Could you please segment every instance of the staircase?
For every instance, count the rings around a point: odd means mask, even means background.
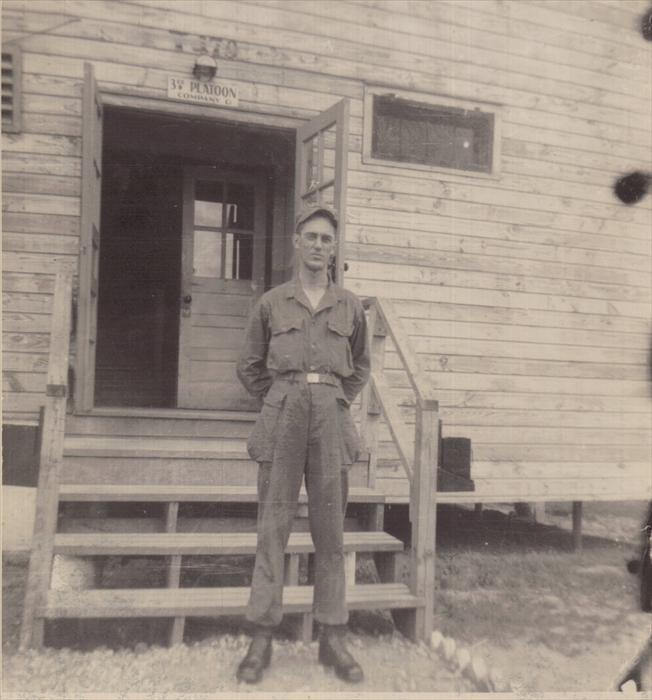
[[[67,415],[58,496],[58,526],[53,538],[52,555],[83,557],[166,557],[166,588],[58,590],[48,588],[34,612],[35,620],[73,618],[170,617],[170,644],[182,643],[186,618],[243,615],[246,609],[249,587],[182,587],[184,557],[217,557],[256,555],[256,466],[245,453],[245,440],[256,416],[248,413],[161,411],[145,415],[119,409],[102,411],[97,415]],[[415,609],[419,602],[406,585],[392,581],[395,553],[403,551],[403,543],[381,530],[384,495],[366,486],[368,462],[360,462],[352,467],[347,524],[344,541],[348,587],[347,598],[349,609]],[[301,559],[309,570],[313,545],[308,531],[297,531],[292,533],[286,553],[285,613],[296,616],[297,633],[305,640],[312,639],[312,585],[298,585]],[[355,584],[356,555],[372,552],[382,582],[374,584]],[[302,489],[297,524],[301,528],[308,495]],[[210,507],[210,516],[197,517],[198,506]],[[133,517],[136,504],[146,517]]]
[[[184,556],[217,557],[255,554],[256,465],[246,455],[245,442],[256,415],[243,412],[99,410],[87,415],[66,414],[67,378],[71,285],[70,275],[62,272],[56,278],[52,336],[42,434],[41,458],[33,549],[31,554],[20,648],[42,645],[46,619],[77,618],[157,617],[171,620],[169,640],[173,645],[183,640],[185,618],[240,615],[245,612],[249,587],[188,587],[183,584]],[[438,421],[432,401],[419,402],[415,456],[409,466],[413,495],[409,506],[413,525],[410,584],[397,582],[396,554],[403,551],[403,543],[381,530],[385,496],[373,488],[375,455],[351,468],[345,538],[348,609],[390,609],[398,627],[412,638],[425,638],[430,634],[434,583],[434,524],[430,508],[434,469],[424,465],[437,464]],[[55,556],[94,557],[163,557],[166,564],[166,586],[155,588],[56,590],[50,587]],[[300,561],[314,552],[310,535],[299,530],[292,533],[286,553],[284,613],[298,616],[297,633],[304,639],[312,639],[312,586],[299,583]],[[380,583],[357,584],[355,580],[356,555],[372,553]],[[368,439],[379,412],[369,391],[363,398],[363,415],[370,419],[363,429],[373,453],[375,441]],[[388,412],[381,376],[375,376],[376,401]],[[306,508],[306,494],[301,493],[298,523]],[[208,508],[210,517],[197,517],[199,508]],[[132,517],[136,507],[144,517]],[[378,323],[379,339],[385,333]]]

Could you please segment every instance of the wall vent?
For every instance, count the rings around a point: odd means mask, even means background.
[[[3,48],[2,53],[2,132],[19,132],[21,128],[21,53],[18,47]]]

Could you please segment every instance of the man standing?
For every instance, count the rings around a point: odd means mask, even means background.
[[[294,279],[265,293],[255,306],[248,321],[243,352],[238,364],[238,377],[249,392],[263,400],[262,410],[247,443],[250,456],[259,463],[258,482],[258,541],[247,618],[255,627],[249,651],[237,670],[238,680],[256,684],[270,661],[273,629],[281,622],[285,551],[295,515],[300,488],[304,475],[308,497],[309,523],[315,550],[314,617],[320,625],[319,660],[348,682],[361,682],[364,673],[344,644],[343,635],[348,618],[345,596],[345,578],[343,548],[343,525],[348,489],[348,470],[358,457],[359,439],[348,408],[369,377],[369,360],[366,319],[359,298],[329,281],[328,267],[336,251],[337,214],[327,206],[312,205],[297,215],[294,243],[296,268]]]

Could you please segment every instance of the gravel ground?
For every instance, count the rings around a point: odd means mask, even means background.
[[[272,664],[259,686],[238,685],[234,678],[234,670],[246,651],[248,640],[246,636],[223,635],[191,645],[182,645],[172,648],[137,646],[135,650],[119,650],[99,649],[87,653],[65,650],[46,650],[6,656],[3,661],[3,697],[9,699],[15,693],[32,698],[40,696],[51,698],[102,692],[111,694],[140,693],[156,695],[182,693],[191,697],[200,693],[267,692],[345,692],[354,689],[361,692],[396,692],[406,691],[468,693],[473,689],[469,682],[445,667],[443,661],[426,646],[412,644],[397,634],[376,637],[349,635],[349,647],[365,670],[365,682],[358,686],[349,686],[316,663],[317,641],[310,644],[275,639]]]
[[[484,660],[490,668],[499,668],[518,696],[548,692],[584,692],[605,690],[624,659],[631,655],[650,626],[650,616],[637,611],[637,580],[625,570],[625,562],[636,550],[640,529],[640,504],[586,504],[584,552],[572,553],[567,506],[551,509],[548,525],[520,522],[495,509],[485,511],[481,520],[460,509],[442,509],[438,547],[435,627]],[[233,697],[235,693],[268,692],[301,697],[312,691],[330,696],[357,692],[469,694],[474,688],[425,646],[414,645],[390,630],[378,614],[371,620],[354,619],[348,645],[365,669],[366,681],[359,686],[348,686],[316,663],[317,645],[279,639],[275,642],[273,663],[259,686],[237,686],[233,674],[249,643],[238,625],[216,627],[197,625],[188,631],[188,644],[171,649],[150,645],[163,639],[162,631],[125,619],[123,634],[111,639],[107,627],[85,638],[77,631],[59,641],[74,648],[16,654],[26,561],[8,557],[3,564],[3,698],[89,698],[93,692],[115,697],[138,694],[142,696]],[[127,623],[136,623],[142,635],[135,635]]]

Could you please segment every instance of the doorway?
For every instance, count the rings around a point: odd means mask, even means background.
[[[295,131],[287,129],[275,129],[111,107],[104,112],[98,298],[94,389],[96,406],[246,410],[254,408],[235,376],[235,363],[249,309],[264,290],[287,279],[290,273]]]

